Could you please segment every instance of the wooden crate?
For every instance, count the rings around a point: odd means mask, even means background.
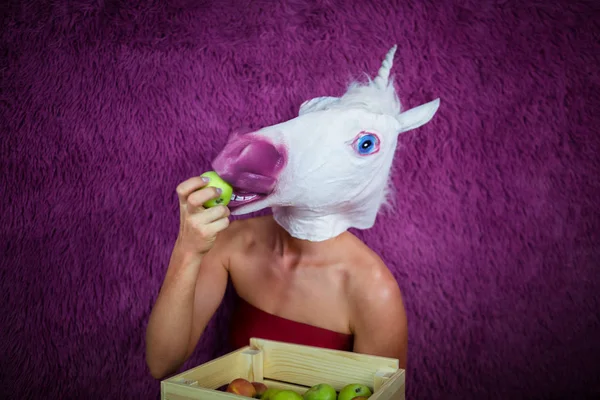
[[[319,383],[329,383],[338,391],[347,384],[360,383],[369,386],[374,393],[369,400],[405,400],[405,371],[399,368],[399,361],[395,359],[286,343],[255,338],[251,338],[249,345],[216,359],[162,381],[161,386],[161,400],[240,400],[244,397],[216,390],[237,378],[242,378],[252,381],[264,382],[268,387],[283,389],[291,389],[302,395],[309,387]]]

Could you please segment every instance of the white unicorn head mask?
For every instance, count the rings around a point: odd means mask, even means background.
[[[342,97],[319,97],[306,101],[301,105],[298,116],[288,121],[241,135],[234,135],[213,162],[213,169],[234,187],[234,194],[229,206],[233,215],[248,214],[268,207],[272,208],[274,219],[293,237],[313,241],[322,241],[335,237],[349,228],[368,229],[374,225],[378,211],[386,199],[390,172],[399,134],[419,127],[430,121],[439,107],[439,99],[403,112],[389,75],[397,45],[387,53],[375,79],[364,85],[352,84]]]

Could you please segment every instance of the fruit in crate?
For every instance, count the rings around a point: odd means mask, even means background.
[[[351,400],[368,400],[368,397],[364,396],[358,396],[360,397],[356,397]]]
[[[335,389],[331,385],[324,383],[318,384],[313,386],[305,392],[303,396],[305,400],[337,400],[337,393]]]
[[[253,384],[247,380],[242,378],[238,378],[231,381],[226,390],[227,392],[243,396],[250,397],[256,397],[256,390]]]
[[[365,385],[361,384],[349,384],[340,390],[337,400],[353,400],[356,398],[364,397],[369,398],[372,394],[370,388]]]
[[[273,388],[268,388],[262,395],[260,398],[262,400],[273,400],[274,396],[281,390]]]
[[[270,400],[303,400],[302,396],[301,396],[297,393],[291,390],[281,390],[273,396]]]
[[[252,384],[254,387],[256,391],[256,393],[255,397],[261,399],[263,395],[267,390],[268,388],[264,383],[260,382],[252,382]]]

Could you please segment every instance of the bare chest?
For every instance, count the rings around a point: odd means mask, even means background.
[[[238,295],[248,302],[264,311],[281,317],[331,330],[342,333],[349,333],[350,315],[348,294],[346,290],[347,284],[347,266],[342,263],[336,263],[329,265],[318,265],[300,264],[293,267],[285,266],[281,261],[269,256],[253,254],[247,254],[243,260],[234,260],[230,266],[230,277]]]

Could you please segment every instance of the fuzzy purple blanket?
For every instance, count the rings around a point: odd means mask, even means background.
[[[410,323],[410,340],[407,399],[585,398],[600,393],[600,216],[599,7],[596,1],[366,1],[362,0],[266,1],[231,0],[123,1],[119,0],[37,1],[3,2],[0,62],[0,202],[2,214],[0,252],[0,399],[158,399],[159,384],[150,377],[144,361],[145,325],[165,272],[178,227],[175,187],[182,180],[205,171],[233,128],[266,126],[293,117],[304,99],[322,95],[340,95],[352,79],[375,74],[384,54],[395,42],[399,45],[393,71],[402,100],[408,108],[440,96],[441,108],[430,124],[401,137],[394,168],[396,207],[371,230],[356,233],[384,258],[403,290]],[[233,294],[231,290],[186,369],[224,353]]]

